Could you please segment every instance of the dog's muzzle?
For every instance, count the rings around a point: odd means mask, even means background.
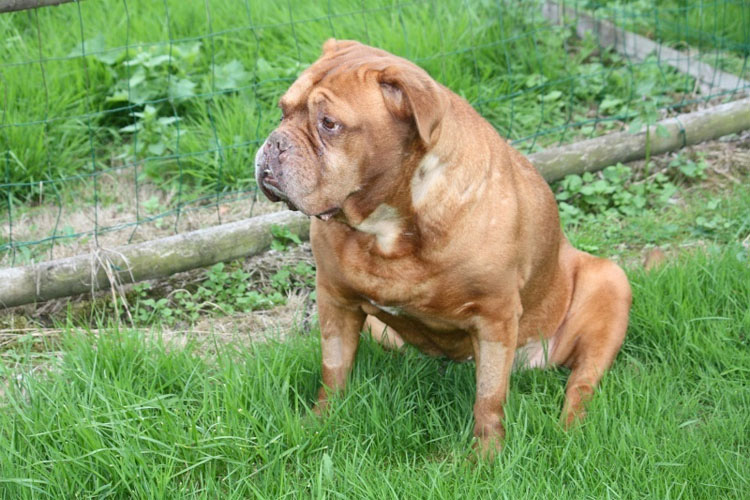
[[[289,154],[294,147],[290,141],[281,133],[273,132],[266,140],[256,153],[255,162],[255,173],[257,185],[268,199],[273,202],[284,201],[290,210],[302,211],[308,215],[314,216],[324,221],[334,218],[342,209],[338,206],[332,206],[320,212],[309,212],[297,206],[286,192],[286,182],[290,181],[289,174],[284,172],[284,155]]]
[[[283,175],[281,171],[281,156],[293,146],[280,134],[272,133],[266,140],[256,153],[255,162],[255,170],[256,182],[265,196],[272,202],[283,201],[293,210],[297,210],[284,191],[279,179]]]

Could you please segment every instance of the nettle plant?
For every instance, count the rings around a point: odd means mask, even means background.
[[[106,67],[113,82],[103,94],[101,125],[110,127],[122,140],[120,157],[140,159],[164,156],[175,152],[179,138],[190,130],[182,124],[186,118],[200,114],[204,108],[203,101],[234,92],[248,84],[252,76],[239,60],[234,59],[212,66],[211,58],[205,54],[199,42],[174,45],[159,45],[114,51],[100,51],[93,54],[94,59]]]
[[[281,266],[270,275],[266,283],[255,283],[251,274],[244,269],[240,260],[230,263],[217,263],[205,271],[200,283],[189,288],[177,289],[165,296],[162,289],[155,289],[148,283],[137,284],[133,288],[130,311],[133,322],[138,325],[161,323],[172,325],[179,323],[195,323],[201,316],[216,315],[225,315],[271,308],[285,303],[288,294],[304,292],[309,293],[311,299],[315,301],[315,268],[307,262],[301,261],[293,265],[289,264]],[[302,243],[299,237],[284,226],[273,225],[271,229],[273,237],[272,249],[282,253],[294,246]]]
[[[642,172],[635,171],[632,167],[621,164],[610,166],[597,173],[587,172],[581,175],[574,174],[567,176],[553,186],[558,203],[561,219],[564,225],[578,224],[585,221],[602,217],[611,217],[636,215],[646,210],[663,207],[678,190],[678,185],[684,185],[705,178],[705,172],[708,166],[701,155],[695,160],[679,153],[665,168],[650,175],[648,167]]]
[[[161,296],[147,283],[135,285],[132,312],[133,321],[137,324],[163,323],[172,325],[178,322],[193,323],[202,316],[214,314],[230,315],[239,312],[245,312],[268,308],[285,303],[285,288],[274,286],[264,290],[257,290],[252,287],[251,276],[237,263],[229,264],[219,263],[206,270],[203,281],[193,290],[181,289],[176,290],[168,296]]]

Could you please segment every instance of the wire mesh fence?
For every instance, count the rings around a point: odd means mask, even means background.
[[[129,0],[86,1],[0,15],[0,220],[0,265],[9,266],[72,255],[98,245],[113,246],[244,218],[281,208],[259,199],[253,180],[253,158],[257,147],[281,116],[275,102],[299,72],[318,57],[322,42],[329,37],[356,39],[411,59],[470,102],[506,137],[525,152],[639,126],[705,103],[733,99],[749,91],[750,5],[746,0],[635,2],[564,2],[564,6],[676,48],[686,64],[704,62],[740,78],[734,89],[699,80],[677,69],[658,50],[637,61],[602,43],[595,32],[577,34],[574,17],[555,24],[543,15],[540,1],[425,0],[408,2],[344,0],[279,2],[215,0],[200,2]]]

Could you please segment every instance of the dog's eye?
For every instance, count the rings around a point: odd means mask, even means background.
[[[324,128],[329,131],[333,131],[337,126],[336,122],[335,122],[331,119],[328,117],[323,117],[320,122],[323,128]]]

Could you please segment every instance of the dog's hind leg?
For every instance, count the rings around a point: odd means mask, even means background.
[[[373,339],[377,341],[382,347],[388,350],[399,350],[405,343],[401,336],[394,330],[377,318],[371,315],[368,315],[365,322],[363,330],[371,333]]]
[[[585,403],[592,395],[605,370],[610,367],[624,340],[631,303],[631,290],[625,273],[613,262],[591,256],[582,252],[577,252],[577,269],[572,300],[566,319],[556,335],[556,343],[553,362],[567,366],[571,371],[566,387],[565,402],[560,418],[567,428],[585,415]]]

